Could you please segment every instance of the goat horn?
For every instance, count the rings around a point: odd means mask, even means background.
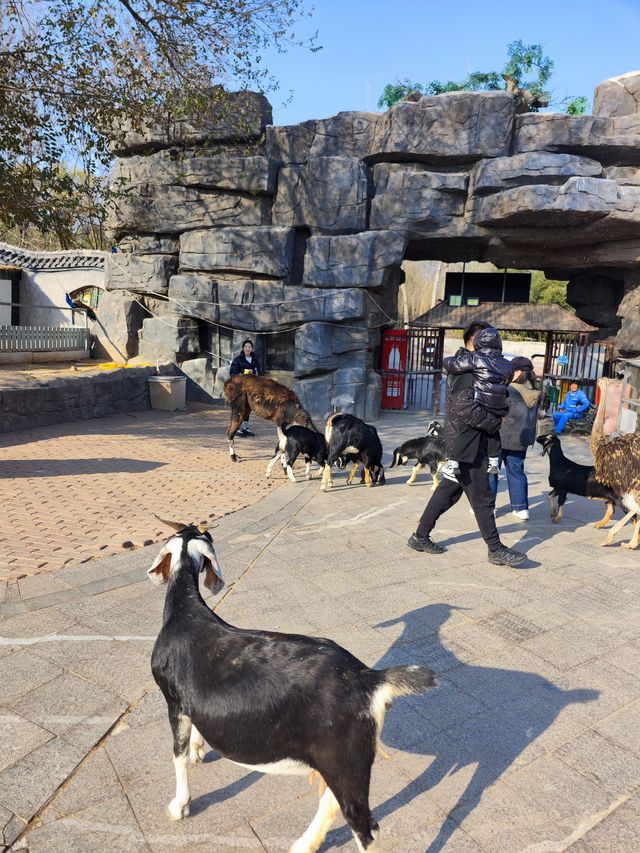
[[[179,532],[185,529],[188,525],[176,522],[163,519],[154,513],[154,517],[165,525]]]

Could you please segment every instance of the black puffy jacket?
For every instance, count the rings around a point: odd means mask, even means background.
[[[456,355],[444,359],[443,365],[448,372],[454,374],[472,373],[473,379],[474,401],[493,414],[499,416],[504,416],[508,410],[508,386],[513,376],[513,369],[510,362],[502,356],[502,344],[498,331],[491,326],[478,332],[474,339],[474,351],[460,349]]]
[[[230,370],[230,376],[249,373],[256,375],[262,375],[263,373],[260,363],[255,353],[252,353],[252,360],[250,364],[246,359],[243,352],[235,357],[231,363]]]

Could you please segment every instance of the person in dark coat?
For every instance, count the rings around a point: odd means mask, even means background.
[[[489,474],[497,474],[500,454],[500,425],[509,408],[507,389],[513,375],[511,363],[502,356],[502,343],[498,331],[490,325],[476,333],[473,351],[464,348],[455,355],[444,359],[443,365],[449,374],[471,373],[473,380],[473,395],[468,395],[460,401],[457,410],[458,421],[463,426],[478,429],[486,433],[488,438]],[[464,444],[466,440],[463,436],[454,443],[449,461],[442,471],[443,475],[447,473],[457,475],[459,456],[464,453]]]
[[[528,482],[524,467],[524,461],[528,448],[535,442],[538,413],[541,407],[542,392],[538,390],[533,364],[527,357],[516,357],[510,362],[515,371],[513,381],[509,387],[509,412],[503,419],[500,432],[501,438],[501,463],[505,467],[512,512],[520,520],[525,521],[529,520],[528,493]],[[497,476],[493,476],[489,478],[492,491],[497,495]]]
[[[241,352],[232,360],[230,368],[230,376],[242,374],[264,375],[258,358],[253,351],[253,343],[251,339],[247,339],[243,342]],[[243,424],[242,428],[236,433],[237,436],[246,437],[252,437],[255,435],[249,428],[248,418]]]
[[[463,418],[473,397],[473,374],[469,372],[459,373],[450,373],[447,378],[447,394],[444,433],[445,448],[450,456],[455,442],[462,450],[458,457],[459,476],[443,475],[423,513],[416,531],[406,543],[412,549],[434,555],[443,553],[446,549],[432,540],[430,535],[440,516],[457,503],[462,495],[466,494],[473,510],[481,534],[488,548],[488,559],[492,564],[515,566],[525,561],[525,554],[506,547],[501,543],[494,519],[495,498],[489,486],[487,470],[487,434],[479,429],[464,426]],[[488,324],[475,321],[464,330],[463,338],[467,351],[473,351],[475,337],[479,330],[489,328]],[[456,355],[463,355],[460,349]]]

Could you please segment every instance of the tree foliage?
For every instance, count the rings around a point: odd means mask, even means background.
[[[551,304],[557,304],[571,313],[575,313],[575,309],[567,302],[567,290],[568,282],[564,281],[547,279],[542,271],[533,271],[530,295],[530,301],[534,303]]]
[[[378,106],[390,107],[397,102],[416,93],[420,95],[436,95],[456,91],[510,91],[515,95],[522,111],[536,112],[552,104],[572,115],[580,115],[587,111],[588,103],[584,96],[567,98],[558,102],[553,102],[548,86],[554,67],[553,60],[544,55],[541,44],[525,45],[520,39],[509,44],[507,49],[508,59],[502,71],[474,72],[467,75],[463,80],[442,82],[436,79],[426,84],[414,83],[407,79],[386,85],[378,101]]]
[[[304,13],[304,0],[39,0],[0,0],[0,224],[5,230],[35,227],[42,232],[55,231],[62,246],[74,244],[78,227],[74,213],[81,209],[99,222],[104,216],[105,172],[111,160],[110,143],[115,133],[126,125],[138,130],[159,114],[190,115],[199,108],[214,84],[231,83],[235,88],[272,89],[276,84],[262,62],[261,52],[270,46],[282,51],[297,41],[293,30]]]

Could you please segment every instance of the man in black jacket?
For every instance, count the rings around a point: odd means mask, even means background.
[[[253,343],[251,339],[247,339],[243,342],[241,352],[232,360],[230,368],[230,376],[241,374],[263,375],[263,371],[257,357],[253,351]],[[235,434],[242,437],[252,437],[255,435],[249,428],[249,424],[248,419],[243,422],[243,427]]]
[[[458,502],[463,493],[467,496],[473,510],[481,534],[488,548],[488,559],[492,564],[515,566],[523,562],[526,558],[524,554],[506,547],[501,543],[494,519],[495,499],[489,486],[487,470],[487,438],[486,433],[465,425],[461,413],[466,409],[473,394],[473,374],[469,372],[448,375],[444,438],[447,452],[451,453],[455,441],[461,452],[458,459],[460,472],[458,476],[444,475],[424,511],[416,532],[408,539],[408,544],[412,549],[432,554],[442,554],[446,549],[431,540],[430,535],[440,516]],[[489,323],[473,322],[465,329],[463,337],[466,350],[473,351],[475,335],[483,329],[489,328]]]

